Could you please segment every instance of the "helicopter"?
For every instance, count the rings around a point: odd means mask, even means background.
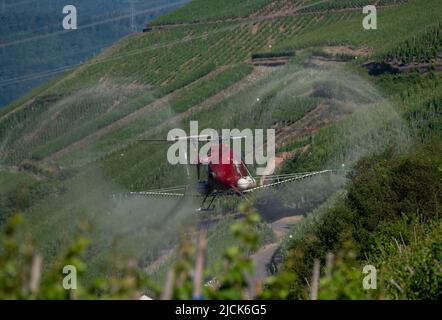
[[[239,196],[247,199],[247,195],[253,192],[273,187],[318,175],[332,172],[337,170],[325,170],[313,172],[309,172],[274,175],[266,175],[264,180],[261,176],[252,176],[249,169],[246,164],[243,157],[235,153],[225,141],[228,140],[241,139],[245,137],[221,137],[218,139],[213,139],[209,136],[199,136],[188,136],[165,140],[157,139],[141,139],[137,141],[150,142],[175,143],[181,140],[187,140],[192,142],[196,149],[196,141],[201,141],[212,142],[209,150],[206,156],[199,156],[196,164],[195,164],[197,176],[196,189],[194,183],[180,186],[136,192],[128,192],[130,196],[198,197],[202,197],[201,207],[197,211],[210,211],[214,209],[213,203],[217,197],[226,196]],[[188,176],[189,172],[188,167],[186,167]]]

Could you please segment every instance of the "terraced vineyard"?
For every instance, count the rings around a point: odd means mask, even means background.
[[[175,201],[136,199],[113,203],[112,195],[127,191],[139,191],[188,183],[186,168],[168,165],[164,159],[167,146],[137,142],[138,138],[164,138],[170,128],[187,129],[191,120],[199,120],[199,128],[276,128],[279,157],[284,158],[278,170],[283,173],[317,170],[326,167],[350,166],[363,155],[393,144],[405,149],[414,141],[442,134],[440,114],[442,81],[440,74],[413,75],[384,75],[378,78],[368,77],[360,62],[384,56],[405,63],[431,60],[440,53],[440,26],[433,23],[442,19],[442,4],[439,0],[379,1],[386,7],[379,10],[380,29],[372,32],[362,29],[361,1],[339,1],[319,3],[315,1],[195,1],[179,10],[156,20],[157,29],[127,37],[99,56],[29,94],[0,113],[0,160],[4,170],[0,171],[1,208],[24,211],[33,237],[47,258],[53,258],[69,241],[86,220],[93,226],[95,244],[88,254],[96,271],[103,265],[116,240],[120,239],[118,252],[133,253],[144,267],[175,246],[177,229],[198,220],[193,213],[195,203],[184,203],[173,213]],[[252,57],[266,57],[279,54],[287,56],[288,63],[278,67],[256,67],[251,64]],[[317,54],[331,49],[343,56],[355,57],[352,62],[335,61],[335,55]],[[213,215],[231,210],[237,200],[221,205]],[[288,190],[283,200],[286,209],[295,206]],[[22,209],[13,204],[18,194],[26,200]],[[168,27],[158,25],[183,23]],[[280,16],[281,11],[293,14]],[[210,259],[217,261],[215,252]]]
[[[336,0],[334,1],[324,1],[308,6],[305,8],[301,9],[301,12],[315,12],[324,11],[341,10],[345,10],[357,8],[361,8],[369,4],[363,0]],[[385,6],[398,5],[406,2],[409,0],[381,0],[376,2],[376,6]]]
[[[51,117],[52,121],[46,124],[47,128],[34,132],[29,124],[9,134],[8,153],[2,156],[8,163],[13,164],[30,157],[40,159],[71,144],[141,108],[148,106],[153,100],[183,87],[225,65],[240,63],[248,60],[252,52],[263,52],[280,49],[291,50],[311,45],[332,44],[337,40],[314,40],[317,35],[322,36],[322,31],[333,25],[345,28],[355,24],[358,20],[356,13],[329,13],[315,16],[286,17],[255,23],[228,23],[206,26],[192,26],[137,35],[127,39],[94,61],[87,63],[64,81],[57,84],[45,93],[45,97],[38,99],[19,112],[14,113],[1,121],[0,126],[4,128],[11,128],[16,123],[22,123],[23,116],[29,119],[38,119],[37,112],[43,119]],[[90,113],[89,107],[80,100],[76,101],[77,106],[69,107],[70,100],[69,94],[77,90],[84,90],[89,98],[93,96],[103,106]],[[64,109],[69,109],[71,116],[62,112],[45,111],[51,104],[64,105]],[[370,34],[364,35],[362,30],[358,40],[352,42],[356,45],[367,37],[371,38]],[[115,87],[122,88],[115,97],[112,92]],[[94,89],[84,89],[89,83],[93,83]],[[118,101],[118,109],[114,104],[105,101]],[[69,120],[72,116],[82,124]],[[44,126],[44,121],[39,123],[40,128]],[[18,136],[27,136],[22,141]],[[107,97],[99,98],[105,93]],[[397,25],[390,25],[391,29]],[[216,90],[210,92],[216,94]]]
[[[214,0],[196,0],[181,10],[179,10],[159,18],[152,22],[153,25],[189,22],[196,22],[210,20],[219,20],[237,17],[244,17],[250,15],[250,14],[271,2],[271,0],[245,0],[240,2],[233,0],[228,0],[221,3],[221,2]]]
[[[224,3],[220,3],[214,0],[197,0],[187,6],[169,14],[158,18],[152,21],[151,25],[156,26],[161,26],[174,25],[209,22],[227,20],[240,20],[245,18],[264,17],[272,17],[280,15],[294,15],[300,13],[324,13],[330,11],[350,11],[355,9],[359,9],[367,5],[367,2],[360,0],[325,0],[321,1],[313,0],[276,0],[242,1],[239,3],[230,0]],[[376,6],[393,6],[403,4],[409,0],[381,0],[376,2]]]
[[[441,58],[442,40],[442,23],[439,23],[434,26],[429,28],[423,32],[403,42],[389,52],[383,55],[380,59],[389,61],[393,61],[396,63],[406,65],[412,63],[425,63],[434,62],[436,58]]]

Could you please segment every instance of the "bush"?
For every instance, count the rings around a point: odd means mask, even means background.
[[[440,221],[427,222],[421,217],[404,215],[402,219],[392,224],[384,223],[379,229],[375,236],[375,242],[369,250],[369,263],[380,267],[380,281],[388,296],[397,299],[440,299],[442,295],[442,225]]]
[[[312,224],[304,237],[291,241],[284,264],[284,270],[296,273],[296,278],[291,295],[297,298],[306,298],[306,279],[310,278],[314,260],[319,259],[324,262],[327,252],[339,253],[347,242],[354,243],[354,251],[359,265],[368,264],[366,260],[368,256],[385,270],[385,274],[391,274],[396,282],[392,282],[388,279],[384,281],[384,289],[390,298],[437,298],[438,294],[434,287],[441,288],[440,279],[441,251],[440,241],[436,229],[440,231],[440,223],[442,192],[442,144],[438,140],[402,156],[390,148],[381,153],[360,160],[349,175],[349,182],[345,189],[346,197],[341,200],[332,208],[326,211],[316,222]],[[410,237],[413,226],[423,229],[428,224],[434,225],[431,230],[421,234],[430,234],[411,245]],[[402,254],[397,252],[397,243],[403,245]],[[414,271],[403,271],[405,265],[409,265]],[[398,240],[392,241],[392,233]],[[387,242],[390,247],[384,247]]]

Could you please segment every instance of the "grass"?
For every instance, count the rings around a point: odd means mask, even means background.
[[[14,172],[0,171],[0,193],[6,194],[7,193],[16,190],[18,186],[29,186],[36,182],[35,178],[29,174],[25,172]]]
[[[302,12],[313,12],[324,11],[344,9],[353,8],[362,8],[368,4],[363,0],[335,0],[333,1],[325,1],[321,3],[313,4],[316,2],[312,1],[313,5],[308,6],[300,11]],[[401,4],[406,2],[409,0],[382,0],[377,2],[378,6],[386,5]]]
[[[70,153],[59,160],[66,165],[71,165],[80,166],[92,159],[96,159],[108,153],[117,147],[121,147],[135,136],[155,127],[158,123],[162,123],[175,114],[182,112],[229,87],[240,80],[252,71],[252,66],[242,64],[225,68],[216,72],[211,76],[200,82],[187,86],[168,102],[166,106],[150,112],[148,116],[137,119],[127,126],[115,130],[93,143],[88,144],[74,153]]]
[[[242,1],[228,0],[221,2],[214,0],[195,0],[184,7],[164,16],[158,18],[151,22],[152,25],[157,25],[190,22],[195,22],[211,20],[218,20],[223,19],[247,16],[271,2],[268,0],[244,0]]]
[[[240,64],[240,65],[229,67],[226,69],[215,75],[206,81],[202,82],[195,86],[185,89],[175,100],[171,102],[171,108],[178,113],[186,111],[191,107],[203,101],[226,88],[242,79],[254,69],[250,65]]]
[[[396,46],[395,48],[379,57],[378,60],[391,61],[401,64],[420,63],[428,63],[433,61],[438,58],[442,47],[442,22],[440,22],[429,28],[423,32],[410,38]]]
[[[313,30],[300,35],[294,39],[288,38],[273,48],[276,50],[288,50],[325,45],[350,45],[358,47],[363,46],[367,46],[379,53],[387,51],[401,42],[406,40],[413,34],[418,34],[423,31],[428,25],[440,20],[442,4],[436,0],[429,0],[424,3],[420,1],[412,0],[403,5],[395,8],[382,9],[378,11],[378,29],[373,31],[364,30],[362,26],[362,19],[360,14],[354,15],[348,20],[335,22],[333,25],[322,24]]]

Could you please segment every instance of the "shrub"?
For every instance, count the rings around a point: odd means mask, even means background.
[[[386,273],[397,279],[394,283],[389,279],[384,281],[384,289],[390,298],[437,298],[435,286],[439,289],[441,280],[439,275],[441,259],[440,242],[436,229],[440,231],[440,203],[442,199],[442,144],[438,140],[404,155],[399,154],[390,148],[381,153],[361,159],[349,175],[349,182],[345,189],[346,197],[336,203],[333,208],[327,210],[316,222],[311,225],[303,238],[296,238],[289,246],[284,265],[284,270],[296,273],[296,280],[291,293],[293,297],[306,298],[306,280],[310,277],[314,259],[320,259],[324,262],[327,252],[340,252],[347,242],[354,243],[354,252],[359,265],[365,264],[368,257],[384,268]],[[430,233],[420,241],[410,244],[412,226],[424,228],[426,224],[434,224],[430,231],[421,234]],[[401,263],[411,266],[413,272],[405,270]],[[397,243],[404,247],[401,254],[397,252]],[[392,233],[398,240],[392,243]],[[345,287],[345,280],[340,284]]]

